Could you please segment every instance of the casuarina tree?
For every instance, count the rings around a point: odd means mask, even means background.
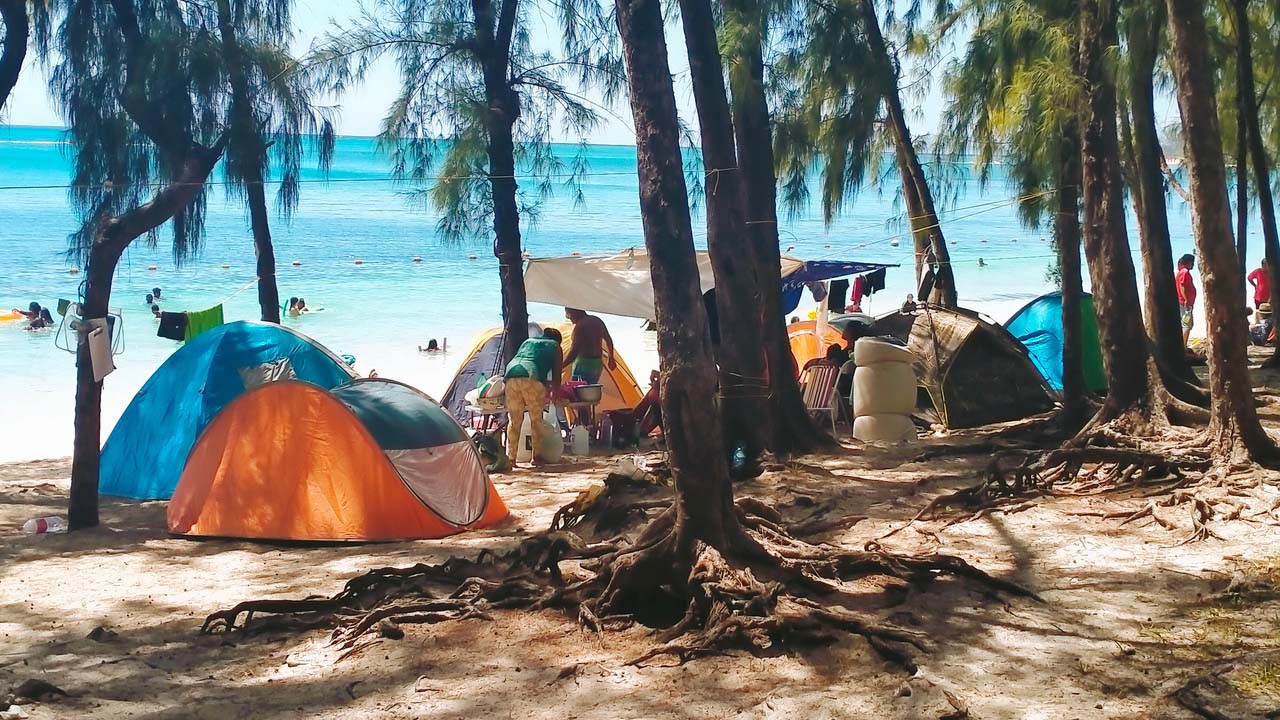
[[[553,131],[562,126],[575,133],[585,133],[597,123],[596,111],[569,83],[599,87],[608,101],[622,82],[611,33],[606,32],[607,18],[598,3],[565,1],[559,5],[564,53],[557,54],[533,49],[529,31],[533,3],[526,0],[381,0],[348,29],[328,36],[311,60],[327,72],[326,84],[337,93],[363,77],[375,60],[393,56],[401,77],[401,90],[385,117],[379,141],[391,152],[394,173],[403,180],[430,188],[419,194],[442,213],[437,230],[445,240],[457,241],[491,234],[501,282],[505,336],[503,353],[509,359],[527,336],[528,312],[523,273],[521,218],[527,220],[539,197],[550,192],[557,177],[572,187],[587,167],[580,158],[567,165],[552,148]],[[518,179],[523,174],[534,180],[532,189],[521,190]]]
[[[1214,458],[1227,466],[1249,461],[1275,462],[1276,447],[1259,422],[1252,393],[1247,356],[1247,321],[1238,295],[1240,270],[1231,241],[1231,215],[1227,200],[1227,183],[1213,78],[1213,64],[1204,43],[1205,23],[1202,6],[1194,0],[1167,0],[1172,67],[1177,81],[1177,97],[1186,140],[1191,190],[1196,210],[1193,222],[1201,272],[1207,329],[1211,404],[1208,443]]]

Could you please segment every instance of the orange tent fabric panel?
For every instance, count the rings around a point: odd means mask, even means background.
[[[837,344],[843,344],[843,338],[840,332],[828,325],[823,338],[818,338],[815,333],[817,324],[813,321],[802,321],[788,325],[788,333],[791,350],[798,367],[802,368],[809,360],[823,356],[830,345]]]
[[[177,534],[286,540],[394,540],[441,537],[466,529],[443,521],[414,497],[377,443],[347,407],[320,388],[304,383],[284,381],[261,386],[237,399],[220,413],[203,433],[192,452],[168,509],[168,529]],[[473,529],[505,519],[508,511],[487,479],[490,504]]]

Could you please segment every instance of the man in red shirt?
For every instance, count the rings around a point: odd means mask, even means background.
[[[1183,330],[1184,348],[1187,344],[1194,322],[1193,313],[1197,293],[1191,273],[1194,266],[1194,255],[1186,254],[1179,259],[1175,276],[1175,285],[1177,293]]]
[[[1254,301],[1255,309],[1259,308],[1262,304],[1270,302],[1270,272],[1267,260],[1263,257],[1260,267],[1251,272],[1247,277],[1248,282],[1254,287]]]

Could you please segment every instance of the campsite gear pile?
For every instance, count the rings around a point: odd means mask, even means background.
[[[916,430],[911,418],[916,406],[916,378],[913,367],[917,357],[906,348],[878,338],[861,338],[855,343],[853,357],[856,367],[853,380],[852,403],[854,416],[853,435],[859,441],[895,443],[912,441],[916,438]]]

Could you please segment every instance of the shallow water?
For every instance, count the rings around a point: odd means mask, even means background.
[[[295,217],[273,222],[281,296],[301,295],[320,312],[284,321],[341,354],[355,355],[359,369],[402,380],[438,396],[479,331],[501,323],[497,267],[488,241],[446,243],[436,234],[436,213],[410,204],[403,187],[388,180],[389,165],[369,138],[341,138],[329,182],[311,172]],[[243,207],[216,187],[209,202],[206,245],[198,257],[177,268],[163,234],[156,248],[136,242],[123,258],[115,280],[112,307],[122,311],[124,349],[104,390],[104,438],[137,389],[179,344],[159,338],[144,296],[153,286],[162,287],[165,310],[199,310],[224,301],[226,319],[257,319],[252,244]],[[71,275],[65,248],[77,222],[64,189],[71,175],[58,129],[0,127],[0,309],[76,298],[83,275]],[[1044,232],[1022,228],[1011,203],[996,203],[1014,192],[997,177],[986,189],[967,183],[944,220],[963,304],[1003,320],[1026,301],[1051,288],[1045,274],[1053,252]],[[53,332],[23,332],[21,323],[0,323],[0,462],[70,454],[74,389],[73,355],[55,348]],[[526,249],[535,256],[609,253],[644,244],[638,208],[634,147],[594,145],[587,150],[591,174],[583,182],[584,206],[560,188],[542,203],[537,223],[523,232]],[[883,193],[870,187],[828,228],[818,207],[782,221],[782,247],[798,257],[851,259],[903,264],[889,272],[887,291],[869,302],[871,312],[892,310],[913,287],[910,243],[903,232],[891,177]],[[642,383],[654,363],[653,339],[634,318],[608,318],[621,351]],[[1190,250],[1189,215],[1176,196],[1170,203],[1176,254]],[[448,339],[448,354],[427,356],[416,351],[431,338]],[[560,308],[534,305],[533,320],[559,320]],[[695,234],[702,243],[701,214],[695,214]]]

